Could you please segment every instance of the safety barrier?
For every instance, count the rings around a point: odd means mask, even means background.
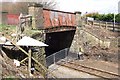
[[[49,65],[54,64],[58,62],[59,61],[65,59],[63,60],[67,61],[71,59],[76,59],[77,58],[77,54],[69,52],[69,48],[64,48],[66,49],[63,49],[55,53],[54,53],[51,55],[47,57],[46,58],[46,62],[47,66],[51,66]]]

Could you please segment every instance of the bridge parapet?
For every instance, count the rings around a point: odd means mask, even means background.
[[[47,28],[59,26],[69,26],[74,27],[75,25],[75,13],[67,12],[66,12],[55,10],[43,9],[44,23],[44,27]]]
[[[46,30],[54,28],[58,28],[62,27],[62,30],[64,26],[67,31],[67,28],[70,28],[70,31],[73,27],[73,31],[77,25],[78,24],[79,24],[80,18],[81,17],[77,18],[75,17],[78,16],[76,17],[81,16],[77,13],[67,12],[55,10],[46,9],[41,6],[38,6],[33,5],[29,6],[29,14],[32,15],[33,19],[32,25],[33,23],[33,28],[40,29],[46,29]],[[76,23],[77,21],[77,24]]]

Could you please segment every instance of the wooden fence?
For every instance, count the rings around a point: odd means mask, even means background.
[[[120,23],[108,22],[101,21],[97,21],[93,20],[95,21],[87,21],[87,24],[92,24],[90,25],[95,26],[104,27],[106,29],[114,31],[120,31]]]

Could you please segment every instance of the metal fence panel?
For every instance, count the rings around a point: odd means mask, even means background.
[[[55,53],[54,53],[46,58],[46,62],[47,66],[49,66],[54,63],[58,62],[58,61],[67,57],[68,51],[70,49],[66,48],[64,49],[59,51]]]
[[[78,58],[78,54],[76,53],[69,52],[69,48],[64,48],[66,49],[63,49],[55,53],[54,53],[46,58],[46,62],[47,66],[51,66],[49,65],[54,64],[63,59],[66,61],[68,61],[73,60]]]
[[[46,59],[46,62],[47,66],[51,66],[49,65],[54,64],[54,56],[52,54],[50,57],[49,55]]]
[[[58,61],[65,58],[66,57],[66,53],[65,50],[63,50],[61,51],[57,53],[56,52],[55,58],[55,62],[59,62]]]

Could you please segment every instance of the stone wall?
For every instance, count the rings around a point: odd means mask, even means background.
[[[82,46],[81,42],[82,44],[81,40],[82,41],[80,36],[81,32],[81,27],[76,27],[76,30],[73,41],[72,42],[70,49],[70,52],[78,53],[79,52],[79,48]]]
[[[113,47],[117,46],[117,42],[113,40],[107,39],[103,40],[105,39],[101,39],[96,36],[93,34],[85,30],[81,27],[77,27],[76,29],[76,33],[75,33],[74,37],[70,50],[72,52],[79,52],[79,48],[82,47],[83,47],[83,45],[99,46],[104,49],[109,48],[115,46]]]
[[[29,5],[29,15],[33,16],[32,17],[32,28],[35,29],[43,29],[43,22],[44,24],[43,20],[44,22],[43,17],[43,9],[42,5],[38,4],[40,5],[36,4],[33,4]]]
[[[43,23],[44,23],[43,20],[44,22],[43,17],[43,9],[42,5],[38,4],[30,4],[29,7],[28,12],[29,10],[29,15],[33,16],[32,17],[32,29],[37,30],[39,30],[39,33],[33,34],[31,37],[42,42],[45,42],[45,38],[46,34],[45,36],[45,30],[42,28],[44,28]],[[46,57],[45,59],[46,56],[45,51],[45,47],[33,47],[35,48],[39,51],[33,53],[33,57],[37,60],[44,66],[46,66]],[[44,77],[46,76],[46,72],[43,70],[41,66],[39,66],[36,64],[35,66]]]
[[[44,66],[46,66],[46,57],[45,59],[46,56],[45,51],[45,47],[33,47],[39,51],[33,53],[33,57],[37,60]],[[44,42],[45,42],[45,35],[44,30],[40,30],[41,32],[42,33],[33,34],[31,37],[39,41]],[[44,77],[45,77],[45,71],[41,68],[42,67],[37,65],[37,63],[35,66]]]
[[[83,47],[82,46],[81,42],[82,44],[81,40],[82,42],[82,40],[80,36],[81,32],[82,25],[81,12],[75,12],[76,14],[76,30],[73,41],[72,42],[70,49],[70,52],[78,53],[79,52],[79,48]]]
[[[92,46],[100,46],[102,48],[110,48],[110,45],[111,43],[109,39],[102,39],[89,32],[84,29],[82,30],[81,31],[82,34],[80,34],[84,37],[83,38],[84,43],[88,44]]]
[[[83,29],[83,27],[77,27],[76,30],[76,34],[75,32],[74,38],[72,44],[70,48],[70,52],[74,53],[78,53],[79,52],[79,48],[82,48],[84,52],[85,57],[87,58],[96,59],[94,60],[101,59],[107,61],[109,61],[117,63],[118,61],[118,51],[116,50],[118,47],[118,40],[117,38],[109,39],[101,39],[93,34]]]

